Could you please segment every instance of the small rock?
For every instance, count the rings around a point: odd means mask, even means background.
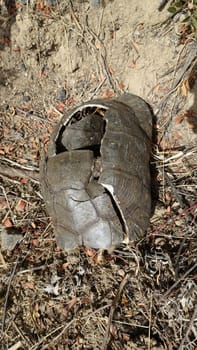
[[[2,251],[9,250],[13,250],[16,245],[23,237],[23,236],[17,228],[7,228],[2,225],[0,225],[0,235],[1,249]]]
[[[27,70],[27,68],[24,62],[22,60],[20,65],[21,71],[26,72]]]
[[[8,105],[5,101],[2,106],[3,111],[5,111],[9,109],[9,103]]]
[[[58,89],[57,92],[57,100],[61,101],[61,102],[65,100],[67,98],[67,94],[65,89],[62,87]]]
[[[48,0],[48,6],[57,6],[58,5],[58,1],[56,0]]]
[[[103,1],[101,0],[91,0],[91,6],[95,8],[98,7],[100,7],[102,5]]]
[[[23,95],[23,101],[25,102],[29,102],[31,99],[29,95],[25,93]]]
[[[124,277],[125,275],[125,271],[123,269],[119,269],[118,274],[119,276]]]

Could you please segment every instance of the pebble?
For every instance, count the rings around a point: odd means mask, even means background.
[[[9,109],[9,104],[8,104],[5,102],[3,102],[2,106],[1,106],[4,112],[5,111]]]
[[[23,101],[25,102],[29,102],[31,99],[29,95],[25,93],[23,95]]]
[[[13,250],[17,243],[21,240],[22,240],[23,236],[23,235],[17,232],[19,231],[15,228],[7,228],[2,225],[0,225],[0,235],[1,247],[2,251],[9,250]]]
[[[66,90],[62,87],[58,89],[57,92],[57,100],[61,101],[61,102],[65,100],[67,98],[67,94]]]
[[[91,0],[91,6],[95,8],[101,6],[102,4],[102,0]]]
[[[26,72],[27,70],[27,68],[24,62],[22,60],[20,66],[20,67],[23,72]]]
[[[119,276],[124,277],[125,275],[125,271],[123,269],[119,269],[118,274]]]
[[[58,5],[58,0],[48,0],[48,6],[54,6]]]

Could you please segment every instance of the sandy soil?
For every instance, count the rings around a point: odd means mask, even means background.
[[[197,123],[197,48],[195,35],[184,33],[182,22],[184,12],[172,17],[166,8],[158,12],[159,1],[116,0],[103,2],[99,6],[99,1],[65,1],[16,1],[8,2],[8,6],[1,0],[0,29],[0,169],[1,255],[0,276],[1,330],[0,341],[3,349],[158,349],[195,349],[196,339],[195,321],[196,315],[194,308],[197,292],[196,283],[196,234],[195,219],[196,215],[197,155],[196,143]],[[61,118],[62,114],[74,105],[95,97],[110,98],[126,91],[137,94],[149,103],[154,113],[154,127],[153,152],[151,165],[153,181],[153,214],[147,234],[141,241],[119,249],[111,254],[106,253],[101,260],[97,252],[84,247],[70,255],[58,249],[53,234],[53,229],[46,213],[39,187],[39,164],[41,151],[47,144],[53,128]],[[19,238],[21,243],[14,245]]]

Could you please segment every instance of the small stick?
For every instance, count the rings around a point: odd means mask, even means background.
[[[10,178],[17,177],[22,178],[26,178],[26,177],[37,183],[39,182],[39,173],[36,172],[31,170],[22,170],[14,168],[13,167],[4,165],[0,163],[0,177],[2,174],[2,176]]]
[[[15,222],[14,217],[10,204],[5,190],[3,186],[0,186],[0,187],[2,190],[4,196],[7,203],[8,211],[6,215],[7,218],[8,213],[10,213],[13,223]]]
[[[178,350],[184,350],[184,345],[185,341],[189,334],[194,322],[197,315],[197,306],[196,306],[193,313],[192,317],[190,321],[187,329],[185,335],[182,340],[179,347],[178,346]]]
[[[110,340],[110,329],[114,314],[117,304],[121,296],[122,292],[124,288],[127,283],[130,276],[130,272],[128,273],[127,273],[121,282],[117,293],[113,302],[111,306],[110,313],[109,311],[108,324],[106,330],[105,335],[103,339],[102,346],[102,350],[107,350],[108,344]]]
[[[105,82],[107,78],[106,75],[103,79],[92,94],[91,97],[91,99],[94,97],[103,85]]]
[[[0,250],[0,260],[2,264],[2,267],[6,269],[7,269],[7,265],[1,252]]]
[[[149,320],[148,335],[148,350],[151,350],[151,330],[152,314],[152,301],[153,303],[152,292],[151,294],[150,305]]]
[[[7,288],[3,310],[2,323],[2,328],[1,326],[2,332],[3,334],[5,326],[6,315],[8,300],[11,284],[15,274],[19,259],[20,255],[18,255],[12,271],[10,276],[9,281]]]
[[[0,156],[0,161],[1,161],[5,162],[4,161],[11,164],[12,165],[17,167],[18,168],[23,169],[29,171],[38,171],[38,167],[28,166],[26,166],[22,164],[16,162],[8,158]]]
[[[17,114],[16,112],[15,117],[19,118],[23,118],[24,120],[24,117],[27,117],[31,119],[31,118],[37,120],[37,119],[45,123],[51,124],[53,125],[56,123],[52,121],[51,121],[36,114],[32,114],[31,111],[25,111],[22,109],[17,107],[16,110]],[[17,113],[23,114],[22,115],[22,116],[18,114]]]
[[[19,348],[23,348],[23,345],[21,341],[19,341],[16,343],[7,350],[18,350]]]
[[[167,291],[163,296],[163,297],[167,297],[171,292],[182,280],[186,278],[186,276],[190,274],[197,266],[197,263],[195,264],[180,277]]]

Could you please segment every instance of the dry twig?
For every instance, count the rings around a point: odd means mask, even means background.
[[[121,282],[118,290],[114,300],[111,307],[108,319],[108,322],[104,338],[103,339],[102,346],[102,350],[107,350],[108,345],[110,340],[110,329],[114,314],[116,308],[121,296],[123,290],[128,281],[130,276],[130,272],[128,272],[125,276]]]
[[[9,278],[9,282],[7,288],[3,310],[2,323],[1,330],[3,334],[5,326],[6,315],[8,300],[9,295],[10,291],[11,284],[15,274],[19,259],[20,255],[18,255],[17,258],[16,262],[14,264],[13,269]]]
[[[175,287],[177,287],[178,284],[183,280],[194,270],[195,270],[196,267],[197,269],[197,263],[195,264],[188,270],[173,284],[165,293],[162,297],[167,297]]]
[[[180,347],[179,345],[178,350],[184,350],[185,346],[184,348],[184,345],[189,334],[193,325],[194,325],[194,322],[197,316],[197,306],[196,306],[193,313],[192,317],[190,321],[186,332],[184,337],[181,342]]]
[[[9,177],[7,178],[11,179],[15,177],[24,178],[28,178],[37,183],[39,183],[39,173],[35,171],[29,170],[23,170],[11,167],[12,166],[7,166],[3,164],[0,163],[0,176]]]

